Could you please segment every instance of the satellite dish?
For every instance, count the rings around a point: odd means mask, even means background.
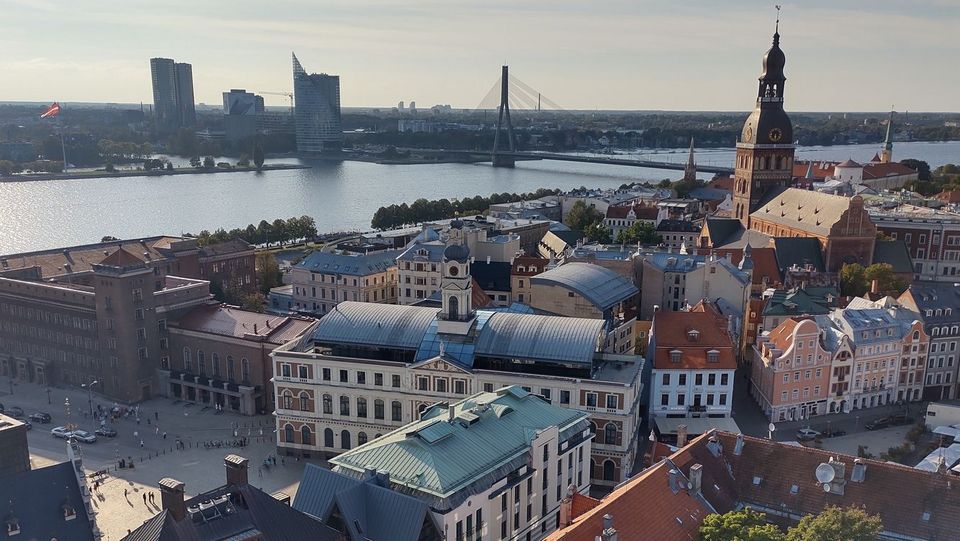
[[[768,426],[768,430],[771,432],[773,432],[777,429],[776,428],[775,424],[771,422]]]
[[[829,483],[834,480],[836,473],[833,467],[829,464],[825,463],[820,463],[817,467],[815,471],[815,475],[818,482],[824,484]],[[826,490],[829,491],[829,488]]]
[[[829,493],[831,489],[831,487],[829,483],[824,483],[823,486],[824,493],[825,492]]]

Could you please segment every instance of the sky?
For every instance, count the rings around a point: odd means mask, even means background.
[[[284,93],[292,88],[290,52],[294,51],[307,71],[340,74],[343,106],[391,106],[414,99],[421,108],[444,103],[460,108],[476,108],[499,76],[501,63],[509,63],[512,74],[566,109],[745,111],[752,108],[763,54],[769,46],[776,16],[773,2],[733,0],[313,0],[0,0],[0,101],[152,102],[149,59],[160,55],[192,64],[197,103],[222,104],[221,92],[233,88]],[[890,110],[960,112],[960,0],[805,0],[782,3],[781,44],[787,58],[786,108],[795,111],[886,111]],[[285,97],[266,96],[268,105],[285,105]]]

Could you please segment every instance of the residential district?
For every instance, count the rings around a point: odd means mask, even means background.
[[[754,109],[743,124],[732,175],[718,175],[680,199],[670,187],[625,186],[617,190],[586,190],[492,206],[481,215],[457,216],[274,253],[284,276],[259,312],[219,301],[224,291],[257,292],[262,278],[260,248],[238,239],[214,243],[187,236],[162,235],[0,256],[0,373],[6,379],[0,409],[0,513],[7,537],[40,540],[495,540],[608,541],[708,539],[719,518],[733,514],[772,536],[804,528],[830,512],[861,521],[871,540],[960,540],[960,350],[960,200],[953,191],[928,199],[902,188],[919,173],[895,160],[890,137],[874,156],[834,163],[796,160],[791,119],[784,110],[785,58],[777,33],[763,59]],[[192,107],[178,107],[183,85],[173,85],[158,118],[173,127],[192,122]],[[618,244],[587,242],[585,232],[569,225],[592,213]],[[191,66],[155,58],[154,79],[186,80]],[[318,85],[336,85],[335,77],[305,75],[297,62],[298,76]],[[691,148],[684,180],[697,181],[696,156]],[[308,145],[326,145],[324,131],[306,134]]]

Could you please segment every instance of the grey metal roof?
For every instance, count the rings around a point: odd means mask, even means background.
[[[530,443],[537,431],[553,426],[558,426],[561,441],[587,429],[586,412],[553,406],[541,398],[516,387],[507,387],[494,392],[477,394],[450,406],[440,403],[428,408],[419,420],[342,454],[330,460],[339,472],[359,478],[368,467],[387,474],[394,488],[427,501],[437,510],[453,508],[467,497],[481,492],[530,460]],[[453,408],[453,419],[449,420],[449,408]]]
[[[424,501],[379,485],[376,477],[364,480],[349,477],[313,464],[308,464],[304,472],[292,507],[326,522],[336,506],[351,534],[351,539],[359,539],[407,541],[419,541],[425,522],[433,520],[429,507]],[[439,530],[434,522],[437,534],[435,538],[439,539]]]
[[[347,255],[316,251],[308,255],[297,267],[318,273],[331,273],[355,276],[364,276],[383,272],[392,267],[396,266],[396,258],[401,254],[401,250],[389,250],[385,251],[359,255]]]
[[[589,364],[598,350],[598,345],[602,337],[604,321],[599,319],[571,318],[552,316],[497,312],[492,315],[483,328],[477,340],[476,354],[483,356]]]
[[[397,261],[425,261],[438,263],[442,261],[443,252],[445,248],[445,244],[438,240],[434,240],[427,242],[414,241],[397,257]]]
[[[17,518],[21,533],[14,538],[28,540],[41,540],[54,539],[70,541],[85,541],[94,539],[80,490],[73,463],[68,461],[50,466],[22,472],[4,477],[0,487],[0,499],[3,503],[4,520]],[[63,505],[68,504],[76,511],[76,517],[69,521],[65,520]]]
[[[570,262],[530,278],[532,284],[558,285],[574,291],[595,305],[601,310],[605,310],[639,293],[638,289],[631,281],[611,270],[597,265],[579,262]]]
[[[435,318],[438,310],[433,308],[347,301],[336,304],[335,308],[322,317],[314,334],[314,341],[318,343],[356,344],[406,349],[417,349],[427,329]]]

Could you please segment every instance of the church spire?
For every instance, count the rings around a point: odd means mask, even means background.
[[[696,166],[694,156],[694,138],[691,136],[687,164],[685,164],[683,181],[696,181]]]
[[[892,160],[892,150],[893,146],[892,139],[892,124],[894,111],[891,109],[888,119],[884,144],[880,154],[880,163],[890,163]]]

